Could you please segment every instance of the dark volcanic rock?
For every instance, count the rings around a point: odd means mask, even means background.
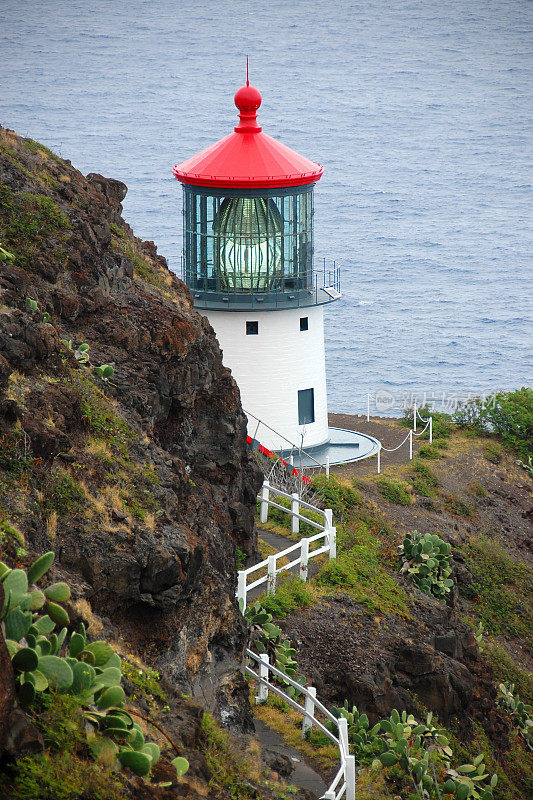
[[[240,669],[246,631],[234,597],[236,547],[253,553],[253,509],[261,476],[245,445],[246,424],[237,386],[222,363],[220,349],[208,321],[193,309],[190,292],[169,270],[152,243],[135,239],[121,214],[126,185],[94,173],[85,178],[67,162],[0,127],[0,241],[16,260],[0,262],[0,435],[0,459],[12,472],[12,481],[25,472],[27,490],[2,494],[0,502],[25,535],[28,549],[38,552],[54,547],[57,571],[74,584],[113,631],[162,670],[168,679],[219,712],[229,722],[246,723],[246,692]],[[73,353],[82,342],[90,345],[90,365],[79,364]],[[113,380],[102,382],[92,365],[113,364]],[[30,307],[27,297],[38,303],[38,311]],[[29,224],[39,214],[40,226]]]

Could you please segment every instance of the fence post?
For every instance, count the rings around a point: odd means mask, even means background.
[[[275,593],[276,588],[276,555],[274,554],[267,557],[267,594]]]
[[[326,477],[329,478],[330,474],[330,459],[329,455],[327,456],[326,457],[326,462],[325,466],[326,472]]]
[[[336,558],[336,527],[333,526],[333,514],[332,509],[325,509],[326,528],[327,538],[327,543],[329,547],[329,558],[332,559]]]
[[[377,461],[377,474],[381,474],[381,448],[378,444]]]
[[[239,570],[238,573],[238,580],[237,597],[238,601],[243,600],[243,606],[242,611],[244,612],[246,608],[246,588],[247,576],[245,570]]]
[[[370,393],[367,393],[367,422],[369,422],[370,416]]]
[[[268,513],[269,507],[268,503],[269,497],[269,491],[270,487],[268,481],[264,481],[261,491],[260,516],[260,523],[266,523],[268,519]]]
[[[431,444],[433,440],[433,421],[431,416],[430,414],[429,427],[429,443]]]
[[[314,711],[316,695],[316,688],[311,686],[307,687],[308,691],[305,698],[305,713],[302,722],[302,738],[304,738],[307,732],[311,731],[314,717]]]
[[[301,541],[301,552],[300,575],[300,579],[306,582],[308,575],[309,548],[309,542],[308,538],[303,538]]]
[[[414,426],[413,428],[416,433],[417,429],[417,408],[416,399],[413,404],[413,422]]]
[[[269,658],[268,654],[260,654],[259,672],[259,676],[264,679],[268,680],[269,674]],[[262,703],[267,701],[269,691],[268,686],[261,682],[259,682],[258,688],[258,692],[255,698],[256,704]]]
[[[349,752],[348,733],[348,723],[346,717],[340,717],[337,721],[338,725],[339,737],[339,741],[341,744],[341,750],[346,756]]]
[[[356,796],[356,780],[355,755],[348,755],[346,758],[345,766],[346,800],[355,800]]]
[[[294,535],[299,532],[300,522],[299,518],[293,515],[298,514],[300,510],[299,501],[299,496],[297,492],[291,493],[291,531]]]
[[[409,430],[409,459],[412,460],[413,456],[413,430]]]

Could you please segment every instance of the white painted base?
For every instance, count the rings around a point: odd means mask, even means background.
[[[223,352],[224,364],[229,367],[240,389],[243,409],[261,420],[291,442],[300,446],[303,432],[303,449],[328,441],[328,431],[323,314],[322,305],[308,308],[259,312],[203,311],[214,329]],[[298,390],[313,388],[315,421],[301,426],[298,417]],[[287,443],[261,424],[256,438],[270,450],[287,449]],[[258,321],[258,335],[246,335],[246,321]],[[255,437],[257,422],[249,416],[248,432],[250,436]],[[308,330],[300,331],[301,317],[308,317]]]

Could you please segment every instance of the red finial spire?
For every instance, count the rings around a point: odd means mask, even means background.
[[[257,111],[261,104],[262,100],[259,90],[249,84],[249,59],[247,55],[246,66],[246,85],[237,90],[234,98],[235,104],[239,110],[240,123],[235,127],[235,131],[239,133],[257,133],[263,129],[257,124]]]

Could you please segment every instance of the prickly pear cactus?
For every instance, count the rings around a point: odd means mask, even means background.
[[[422,534],[415,530],[411,533],[407,533],[405,538],[399,549],[399,554],[402,560],[401,572],[408,575],[419,589],[426,594],[442,599],[449,593],[453,585],[453,580],[449,577],[452,573],[451,558],[451,545],[443,540],[436,534]]]

